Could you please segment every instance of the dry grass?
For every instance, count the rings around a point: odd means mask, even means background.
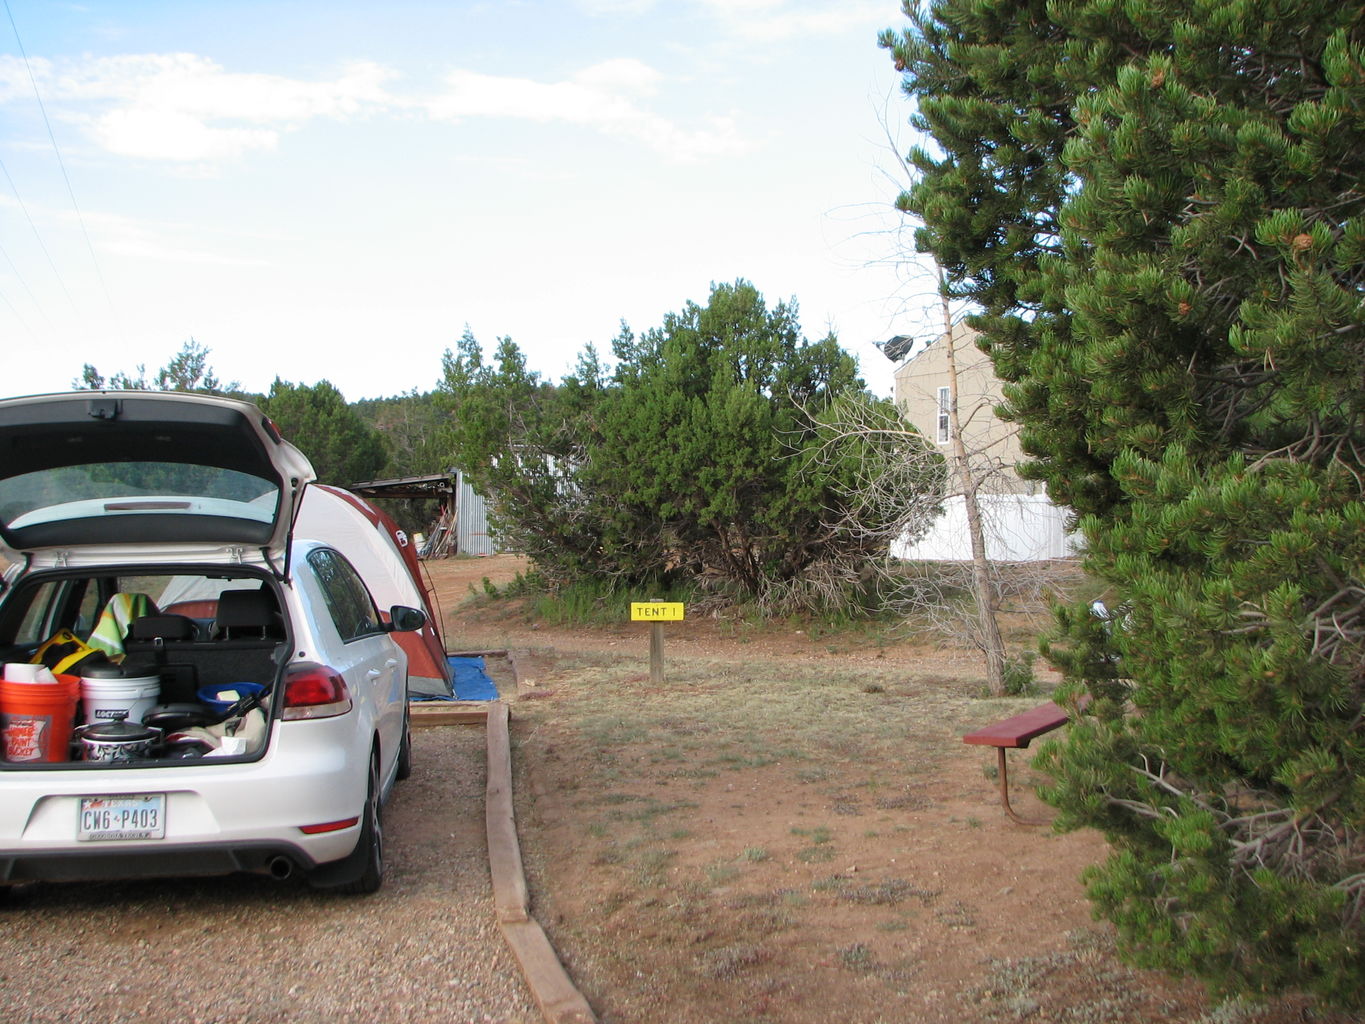
[[[1042,699],[979,699],[983,673],[972,655],[950,647],[901,645],[743,625],[698,620],[671,633],[665,685],[650,685],[641,633],[624,627],[572,630],[488,617],[474,646],[529,646],[537,696],[512,708],[517,816],[536,912],[603,1024],[782,1024],[1047,1020],[1108,1024],[1268,1024],[1335,1019],[1290,1002],[1258,1008],[1213,1005],[1196,986],[1123,966],[1106,927],[1093,924],[1077,875],[1105,853],[1099,836],[1017,828],[1004,819],[995,798],[994,752],[964,747],[960,735]],[[1028,792],[1028,752],[1010,755],[1016,807],[1046,814]],[[1020,642],[1027,623],[1010,624]]]
[[[946,757],[963,752],[960,734],[1040,699],[980,700],[978,680],[938,663],[918,673],[899,663],[697,659],[670,663],[665,685],[651,685],[637,658],[590,652],[565,659],[544,677],[548,696],[516,705],[513,716],[519,823],[538,915],[604,1023],[814,1022],[1071,1020],[1107,1024],[1213,1021],[1213,1011],[1196,988],[1122,966],[1104,929],[1085,930],[1081,914],[1069,939],[1060,931],[1051,939],[1026,919],[1013,925],[1025,938],[1018,956],[995,955],[1001,893],[1026,907],[1055,900],[969,874],[961,855],[1015,842],[1046,869],[1056,837],[1003,824],[981,758],[967,812],[946,809],[942,771]],[[1048,885],[1072,886],[1067,903],[1078,903],[1076,847],[1057,850],[1072,872]],[[948,851],[933,868],[911,856],[932,837]],[[1225,1006],[1219,1019],[1280,1022],[1288,1016],[1253,1017]],[[1011,778],[1031,776],[1023,753]]]
[[[545,749],[572,759],[573,772],[554,775],[557,827],[572,832],[598,875],[584,909],[558,928],[566,955],[589,977],[616,978],[648,964],[649,984],[637,997],[619,988],[598,1002],[621,1004],[620,1020],[666,1019],[647,1003],[665,992],[686,992],[691,1009],[674,1008],[667,1020],[705,1020],[741,988],[756,1020],[771,1019],[763,1007],[779,1005],[777,974],[789,960],[791,943],[831,912],[854,910],[887,935],[901,928],[906,900],[920,907],[933,894],[910,879],[865,880],[830,874],[853,849],[868,842],[863,816],[915,805],[914,781],[964,726],[996,713],[944,678],[911,684],[895,666],[834,670],[826,663],[801,666],[701,661],[669,665],[667,684],[653,688],[635,663],[608,656],[578,656],[559,666],[553,681],[555,699],[529,702],[514,709],[515,764],[534,773]],[[696,820],[703,795],[777,774],[818,807],[818,821],[755,838],[753,829],[740,829],[733,842],[718,842],[716,822]],[[832,970],[885,983],[906,978],[909,965],[882,960],[868,943],[852,942],[826,950]],[[553,918],[562,902],[544,883],[546,867],[536,839],[545,802],[543,794],[526,798],[528,869]],[[801,864],[813,880],[794,888],[783,888],[786,864]],[[537,783],[529,777],[518,781],[518,793],[534,793]]]

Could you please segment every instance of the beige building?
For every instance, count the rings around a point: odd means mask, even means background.
[[[894,401],[906,418],[947,455],[951,450],[949,406],[951,398],[949,364],[950,350],[956,363],[959,417],[965,445],[975,476],[982,481],[982,493],[1042,493],[1042,484],[1020,479],[1015,466],[1026,458],[1018,442],[1018,425],[999,419],[993,408],[1003,401],[1003,392],[988,355],[976,345],[978,332],[961,323],[900,364],[894,375]],[[894,358],[899,350],[893,347],[901,338],[885,344],[884,351]]]
[[[949,354],[956,364],[959,420],[986,531],[988,556],[1000,561],[1025,561],[1064,557],[1074,552],[1074,544],[1066,529],[1066,512],[1049,503],[1042,483],[1021,479],[1016,466],[1027,458],[1019,445],[1018,425],[1001,419],[994,410],[1003,400],[1003,389],[989,358],[975,343],[979,333],[962,323],[912,355],[913,338],[901,336],[884,343],[881,350],[894,361],[904,360],[895,371],[893,400],[904,416],[947,456],[952,455],[950,407],[952,396]],[[947,496],[944,514],[925,538],[896,552],[901,557],[936,560],[964,560],[970,557],[964,503],[958,486],[957,493]]]

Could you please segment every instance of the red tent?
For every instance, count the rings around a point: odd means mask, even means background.
[[[330,485],[313,484],[306,491],[295,527],[296,537],[323,540],[340,550],[364,578],[383,614],[395,603],[421,608],[428,617],[422,630],[393,634],[408,656],[409,694],[416,696],[451,696],[453,691],[451,672],[442,638],[437,604],[424,578],[414,545],[391,517],[356,494]]]

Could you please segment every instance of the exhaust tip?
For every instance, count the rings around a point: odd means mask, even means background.
[[[287,879],[293,874],[294,864],[289,858],[281,855],[271,859],[268,864],[268,870],[271,877],[281,881]]]

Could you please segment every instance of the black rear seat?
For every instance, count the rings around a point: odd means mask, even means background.
[[[204,638],[201,627],[193,618],[172,614],[149,615],[134,620],[124,647],[126,658],[154,661],[162,679],[161,703],[194,700],[199,686],[248,681],[272,686],[284,648],[285,632],[275,596],[267,590],[226,590],[219,597],[218,612],[208,638]]]
[[[197,668],[193,662],[185,659],[184,653],[199,637],[198,624],[189,617],[173,614],[155,614],[141,617],[133,621],[124,644],[125,661],[150,658],[161,678],[160,703],[194,700],[199,685]]]
[[[131,624],[129,639],[135,641],[147,641],[155,646],[159,643],[164,646],[167,641],[182,641],[199,639],[200,635],[198,625],[194,619],[182,615],[161,613],[139,617]]]
[[[283,621],[273,594],[263,590],[230,590],[220,593],[214,628],[214,638],[223,640],[266,639],[282,640],[284,636]]]

